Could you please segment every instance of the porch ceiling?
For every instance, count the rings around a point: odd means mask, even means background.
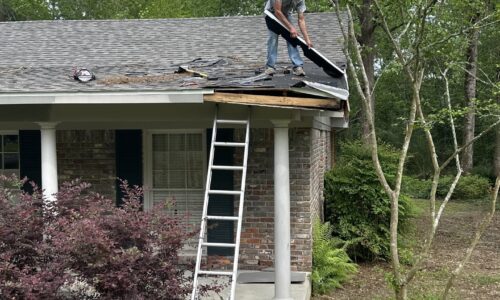
[[[144,104],[61,104],[55,105],[45,104],[19,105],[3,105],[0,110],[0,129],[39,129],[38,122],[56,122],[58,129],[112,129],[141,128],[145,129],[205,128],[212,127],[216,103],[204,102],[206,103],[194,103],[160,104],[156,103]],[[271,120],[292,120],[291,127],[313,127],[319,118],[326,121],[320,121],[329,125],[329,119],[343,119],[345,114],[341,111],[333,111],[314,109],[309,110],[305,109],[262,106],[251,106],[250,110],[252,121],[252,127],[272,127]],[[245,119],[250,106],[220,103],[219,108],[219,115],[233,119]]]

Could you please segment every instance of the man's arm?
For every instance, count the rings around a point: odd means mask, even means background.
[[[274,3],[273,7],[275,16],[285,25],[290,32],[291,37],[293,38],[297,38],[298,34],[298,33],[294,26],[288,21],[287,17],[283,14],[282,9],[282,4],[281,0],[275,0]],[[301,28],[302,31],[302,26]],[[300,26],[300,22],[299,25]]]
[[[313,45],[309,37],[305,20],[304,13],[299,12],[298,15],[298,21],[299,27],[305,40],[305,41],[310,49],[311,47],[312,49]]]

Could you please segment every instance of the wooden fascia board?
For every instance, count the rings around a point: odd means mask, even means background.
[[[204,101],[209,102],[223,103],[238,104],[269,105],[277,106],[298,107],[329,109],[341,109],[340,102],[338,99],[330,98],[320,99],[322,98],[305,98],[299,97],[277,96],[258,95],[248,94],[240,94],[232,93],[216,92],[212,94],[204,94]]]

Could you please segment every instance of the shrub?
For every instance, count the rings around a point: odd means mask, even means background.
[[[428,199],[430,194],[431,188],[431,181],[424,179],[420,179],[408,176],[404,176],[402,184],[402,192],[407,195],[415,199]]]
[[[341,150],[342,154],[335,168],[327,173],[325,177],[325,194],[327,218],[334,228],[334,235],[349,243],[348,252],[350,258],[364,260],[385,259],[389,257],[390,249],[389,244],[390,238],[390,201],[377,178],[373,165],[370,151],[359,142],[343,143]],[[389,182],[394,182],[398,159],[398,152],[382,144],[379,148],[379,155],[382,166]],[[411,214],[411,202],[407,197],[401,196],[399,200],[399,233],[404,233],[408,226]]]
[[[436,197],[439,198],[444,198],[447,194],[452,183],[454,179],[454,176],[446,175],[441,175],[439,179],[439,181],[436,192]],[[456,196],[458,184],[454,192],[453,198],[456,198]],[[429,178],[428,183],[428,185],[431,186],[431,181]],[[429,197],[428,195],[427,198]]]
[[[347,281],[357,270],[357,265],[352,263],[345,250],[340,247],[340,243],[336,243],[332,238],[332,226],[328,223],[323,224],[317,219],[313,226],[313,268],[311,273],[313,293],[317,295],[321,294],[325,294],[336,288],[341,287],[341,284]]]
[[[477,175],[466,175],[461,177],[456,187],[452,196],[452,199],[470,200],[480,199],[484,199],[488,197],[491,186],[488,178]],[[430,194],[431,186],[431,180],[428,179],[424,180],[418,179],[411,177],[405,177],[403,181],[403,192],[414,198],[421,198],[428,199]],[[439,183],[436,192],[436,198],[444,198],[447,194],[455,176],[447,175],[442,175],[439,180]]]
[[[457,185],[452,198],[455,199],[469,200],[478,199],[483,199],[488,198],[490,191],[491,185],[488,178],[482,177],[478,175],[466,175],[461,177]],[[446,187],[446,192],[437,195],[441,197],[445,197],[448,190],[453,180],[453,176],[442,176],[438,186]]]
[[[178,252],[188,235],[181,226],[180,218],[163,213],[161,207],[148,211],[143,211],[141,203],[142,190],[136,187],[130,188],[124,182],[123,189],[125,194],[123,207],[117,208],[111,200],[90,191],[90,185],[76,181],[62,185],[55,201],[51,207],[44,206],[40,190],[35,186],[33,194],[16,192],[2,184],[0,188],[0,299],[184,299],[190,291],[189,283],[178,263]],[[14,182],[16,179],[2,177],[0,180]],[[16,195],[17,201],[13,201],[12,195]]]

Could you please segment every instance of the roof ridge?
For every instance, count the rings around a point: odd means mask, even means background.
[[[33,20],[11,21],[1,21],[0,25],[7,24],[45,23],[75,23],[79,22],[86,23],[86,22],[93,23],[110,23],[117,22],[115,23],[126,22],[133,22],[140,21],[138,22],[155,21],[173,21],[196,20],[204,20],[229,19],[246,18],[265,17],[263,11],[262,14],[252,15],[240,15],[226,16],[204,17],[190,17],[168,18],[156,18],[134,19],[67,19],[45,20]],[[335,12],[321,12],[307,13],[306,11],[306,15],[331,15]]]

